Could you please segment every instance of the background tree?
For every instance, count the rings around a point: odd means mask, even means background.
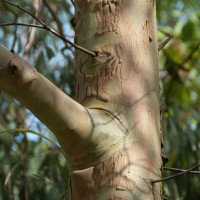
[[[159,53],[160,66],[161,90],[162,94],[165,98],[165,103],[163,115],[164,119],[163,128],[166,135],[165,140],[165,148],[170,161],[166,166],[181,168],[188,168],[199,162],[199,112],[199,85],[198,81],[199,75],[199,18],[199,12],[198,3],[194,1],[177,1],[157,2],[158,24],[158,33],[159,41],[163,41],[168,35],[174,35],[174,38],[164,51]],[[53,158],[64,165],[66,161],[55,153],[49,150],[49,144],[34,140],[27,143],[26,137],[21,132],[14,135],[1,135],[1,157],[4,163],[3,170],[3,177],[7,174],[15,163],[22,159],[27,155],[40,154],[38,149],[43,147],[44,157],[32,159],[23,163],[26,169],[20,168],[17,169],[22,175],[16,172],[13,175],[12,182],[7,185],[9,189],[9,194],[4,191],[0,192],[5,200],[8,196],[12,200],[12,192],[16,199],[18,194],[24,195],[24,199],[39,199],[44,195],[50,199],[49,195],[54,199],[51,193],[51,184],[45,182],[40,180],[40,186],[37,180],[29,179],[28,190],[23,190],[23,186],[26,181],[25,174],[30,175],[32,172],[33,163],[38,163],[34,170],[40,171],[39,177],[47,178],[58,185],[58,193],[64,192],[63,181],[60,176],[55,175],[59,168],[52,161]],[[40,71],[51,80],[58,85],[73,97],[73,69],[72,64],[73,54],[64,43],[54,36],[49,34],[44,31],[36,29],[32,29],[30,38],[30,28],[11,26],[0,29],[1,43],[8,47],[13,48],[33,64]],[[39,1],[24,1],[19,3],[21,7],[29,9],[47,23],[56,28],[61,33],[68,36],[69,27],[66,27],[66,21],[70,21],[73,15],[71,5],[69,2],[60,1],[40,4]],[[198,188],[200,178],[196,175],[190,175],[188,174],[165,183],[165,190],[167,195],[175,199],[198,199],[200,194]],[[10,97],[3,95],[1,101],[1,130],[23,126],[26,120],[27,112],[22,111],[18,103],[16,108],[11,100],[4,101]],[[3,3],[0,4],[1,13],[7,12],[1,15],[1,23],[12,22],[18,20],[18,22],[34,23],[32,18],[27,16],[22,12]],[[43,67],[44,62],[49,62],[48,68]],[[1,179],[2,189],[5,178]],[[44,176],[45,166],[48,172]],[[28,117],[29,125],[32,118]],[[165,177],[171,172],[166,171]],[[30,148],[29,154],[25,149]],[[26,37],[20,37],[23,33]],[[37,130],[43,131],[43,129],[38,128]],[[46,8],[47,12],[40,12],[45,10]]]

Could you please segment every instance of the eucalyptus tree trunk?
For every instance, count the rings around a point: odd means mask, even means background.
[[[96,53],[96,58],[77,50],[75,59],[76,83],[76,97],[78,102],[74,101],[57,88],[15,53],[11,52],[0,46],[0,89],[8,93],[17,99],[28,108],[45,124],[55,133],[62,147],[68,156],[70,165],[70,175],[69,180],[70,200],[132,200],[137,199],[142,200],[161,199],[161,183],[152,184],[152,180],[160,179],[162,166],[161,151],[159,97],[159,81],[158,74],[156,26],[156,4],[154,0],[75,0],[75,40],[78,45]]]

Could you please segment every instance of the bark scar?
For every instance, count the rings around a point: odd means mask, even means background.
[[[119,17],[120,13],[123,6],[123,0],[98,0],[95,6],[95,10],[97,15],[98,22],[98,27],[97,34],[102,34],[108,32],[114,32],[119,33],[119,25],[118,27]]]
[[[24,84],[32,81],[36,79],[36,75],[35,73],[37,70],[30,65],[30,64],[20,57],[19,56],[18,54],[12,51],[14,57],[10,62],[11,76],[12,74],[15,78],[17,83],[20,84]]]

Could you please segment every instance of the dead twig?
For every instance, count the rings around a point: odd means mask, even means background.
[[[152,184],[156,183],[161,182],[172,179],[174,178],[185,174],[188,173],[194,169],[200,167],[200,163],[196,165],[187,170],[184,171],[171,176],[164,178],[156,180],[152,180],[151,182]]]
[[[175,168],[167,167],[163,167],[164,170],[172,171],[179,172],[183,172],[187,171],[187,170]],[[200,171],[190,171],[187,173],[196,174],[200,174]]]
[[[170,36],[164,40],[161,44],[158,45],[158,51],[161,51],[170,41],[173,37],[172,35]]]

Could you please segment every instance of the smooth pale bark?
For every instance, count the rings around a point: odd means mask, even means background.
[[[9,51],[7,49],[0,45],[0,90],[4,91],[9,94],[15,98],[29,109],[47,126],[55,133],[59,141],[66,152],[71,152],[71,150],[80,140],[82,141],[88,134],[89,130],[91,130],[91,121],[87,110],[82,106],[70,98],[43,76],[34,68],[16,54]]]
[[[71,199],[76,200],[130,200],[134,199],[145,200],[161,199],[161,183],[152,184],[151,180],[160,179],[162,166],[161,153],[160,126],[159,99],[159,82],[158,73],[155,7],[155,0],[75,0],[76,13],[75,20],[76,43],[98,54],[96,58],[77,50],[76,61],[76,96],[78,103],[70,98],[57,88],[22,59],[0,46],[0,90],[4,91],[17,99],[28,108],[44,123],[54,132],[64,150],[69,157],[70,169],[69,187]]]

